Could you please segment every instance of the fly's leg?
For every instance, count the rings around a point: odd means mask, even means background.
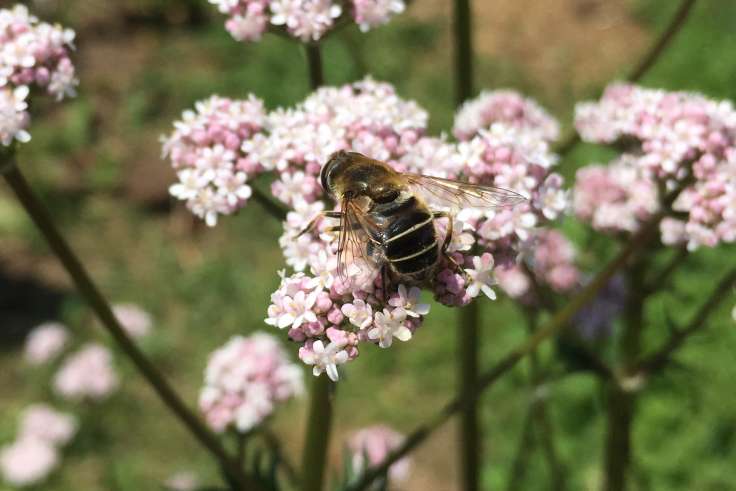
[[[438,219],[445,218],[448,220],[447,231],[441,249],[441,254],[448,262],[454,266],[455,271],[464,277],[466,281],[469,281],[469,275],[461,265],[447,252],[453,236],[453,222],[454,216],[446,212],[433,212],[433,219]]]
[[[380,269],[381,278],[382,296],[382,303],[386,304],[388,300],[389,281],[388,276],[387,265],[383,264]]]
[[[297,236],[298,237],[314,230],[319,220],[324,217],[329,218],[335,218],[340,219],[342,216],[342,212],[328,211],[319,213],[314,219],[313,218],[310,222]],[[336,231],[341,228],[339,227],[331,227],[331,229],[337,229],[333,231]]]

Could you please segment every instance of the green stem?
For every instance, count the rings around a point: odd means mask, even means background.
[[[606,389],[608,396],[606,442],[604,455],[605,463],[605,474],[603,486],[604,491],[622,491],[626,489],[628,470],[631,462],[632,448],[631,440],[636,394],[622,384],[618,377],[608,380]],[[643,323],[644,298],[641,293],[647,264],[640,260],[629,269],[629,281],[627,298],[624,313],[624,323],[620,351],[619,372],[626,378],[628,368],[636,361],[640,354]]]
[[[453,26],[455,53],[455,105],[459,106],[467,100],[471,98],[473,94],[473,57],[471,11],[470,0],[454,0],[454,21]]]
[[[311,90],[316,90],[324,84],[324,75],[322,59],[319,45],[315,44],[309,44],[305,46],[304,44],[307,62],[310,87]]]
[[[664,345],[656,351],[637,362],[631,371],[644,376],[649,376],[659,371],[665,367],[675,352],[683,345],[687,338],[694,334],[704,327],[710,315],[727,297],[728,292],[736,286],[736,268],[732,268],[721,280],[711,293],[706,302],[700,307],[691,320],[684,328],[676,329]]]
[[[53,222],[49,212],[33,192],[15,162],[13,155],[6,155],[0,165],[3,176],[27,213],[41,233],[72,279],[77,288],[122,351],[132,362],[162,401],[182,424],[189,430],[199,443],[215,457],[233,480],[237,481],[241,487],[248,485],[252,489],[259,489],[243,473],[238,464],[229,456],[220,442],[207,428],[195,414],[190,411],[169,383],[126,333],[111,310],[110,306]]]
[[[302,461],[302,491],[321,491],[323,486],[332,420],[333,407],[331,390],[335,386],[324,373],[313,380],[310,398],[310,403]]]
[[[454,36],[455,88],[455,104],[458,107],[473,96],[473,58],[471,9],[470,0],[455,0],[453,27]],[[459,346],[458,361],[459,395],[462,400],[471,401],[478,379],[478,365],[480,344],[479,325],[479,308],[476,300],[459,311]],[[460,419],[460,459],[462,491],[475,491],[479,489],[479,482],[482,433],[479,424],[476,403],[464,404]]]
[[[460,310],[459,349],[458,357],[459,361],[459,373],[460,399],[470,401],[475,399],[473,393],[476,389],[478,381],[479,335],[479,308],[476,300]],[[481,431],[479,427],[477,405],[473,403],[466,403],[462,410],[460,420],[460,440],[461,446],[460,461],[463,490],[470,491],[479,489],[479,476],[481,445]]]

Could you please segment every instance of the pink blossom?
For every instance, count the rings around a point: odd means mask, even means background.
[[[383,463],[390,453],[402,445],[405,439],[403,435],[384,425],[374,425],[357,431],[349,438],[348,447],[352,455],[352,469],[354,473],[361,473],[368,467],[375,467]],[[407,481],[410,472],[411,462],[410,457],[405,457],[390,466],[388,473],[389,481],[395,484]]]
[[[108,396],[119,386],[119,380],[113,365],[112,355],[108,349],[99,344],[89,343],[76,352],[67,357],[53,379],[53,387],[56,393],[65,398],[75,400],[84,399],[99,400]]]
[[[671,190],[689,173],[695,182],[681,192],[673,206],[684,226],[670,220],[662,224],[662,241],[667,244],[686,242],[690,251],[702,246],[712,247],[722,242],[736,242],[736,183],[736,111],[730,102],[711,100],[699,94],[648,89],[626,84],[614,84],[608,87],[600,101],[580,104],[576,110],[576,125],[584,140],[603,143],[627,142],[627,152],[614,163],[612,180],[622,173],[635,177],[627,180],[638,189],[625,189],[623,194],[608,194],[596,199],[600,211],[592,212],[587,203],[583,212],[585,218],[593,219],[593,227],[610,231],[633,231],[642,217],[635,210],[650,212],[651,198],[662,199],[653,191],[642,193],[647,203],[638,198],[645,187]]]
[[[250,155],[241,149],[244,141],[263,130],[266,117],[262,101],[252,96],[245,100],[235,100],[214,96],[195,104],[195,109],[184,111],[181,120],[174,123],[175,131],[170,135],[162,137],[163,156],[170,158],[172,166],[177,170],[178,182],[170,186],[170,193],[175,197],[186,202],[189,209],[212,227],[216,224],[219,216],[234,213],[246,204],[252,193],[248,181],[260,173],[262,168],[253,162]]]
[[[30,122],[30,116],[27,110],[28,105],[26,101],[29,91],[28,86],[21,86],[11,90],[10,88],[0,86],[0,143],[4,146],[9,146],[15,141],[24,143],[30,141],[31,137],[27,130]]]
[[[24,352],[25,359],[30,363],[34,365],[38,365],[46,363],[50,361],[60,353],[66,345],[69,337],[68,329],[63,324],[55,322],[48,322],[35,327],[29,334],[26,340]]]
[[[35,438],[29,437],[17,440],[13,443],[0,449],[0,471],[5,481],[14,486],[22,487],[37,484],[45,480],[54,468],[58,465],[59,459],[57,451],[51,443]]]
[[[500,123],[537,133],[545,140],[550,141],[556,140],[559,135],[559,123],[534,101],[512,90],[498,90],[494,91],[484,91],[476,98],[464,103],[456,113],[453,132],[459,140],[468,140],[480,130],[489,127],[494,123]]]
[[[205,373],[205,383],[200,393],[199,405],[209,425],[217,432],[221,432],[230,427],[240,432],[246,432],[259,425],[272,414],[279,404],[303,392],[302,372],[298,366],[290,362],[284,351],[274,337],[264,333],[257,333],[248,337],[236,336],[232,338],[222,347],[211,354]]]
[[[495,300],[496,296],[494,291],[490,287],[496,283],[493,275],[494,263],[493,256],[489,253],[485,253],[481,256],[476,256],[472,258],[473,268],[465,269],[470,279],[470,283],[467,289],[469,297],[477,297],[481,291],[491,300]]]
[[[61,100],[65,97],[75,95],[75,89],[78,82],[69,56],[74,49],[75,31],[46,23],[31,15],[24,5],[17,5],[11,9],[0,9],[0,89],[9,90],[32,86],[45,90],[57,100]]]
[[[389,348],[392,344],[394,338],[404,342],[411,339],[412,333],[407,322],[407,313],[404,309],[399,307],[392,310],[384,309],[383,312],[375,312],[374,317],[373,328],[367,331],[368,338],[377,342],[381,348]]]
[[[309,340],[299,351],[299,357],[305,364],[313,366],[313,375],[318,376],[325,371],[332,381],[337,381],[339,377],[337,366],[343,364],[349,360],[349,355],[344,343],[333,341],[326,345],[320,340],[313,341]]]
[[[170,491],[194,491],[200,487],[200,482],[196,474],[190,471],[181,471],[172,475],[163,483],[165,488]]]
[[[75,417],[69,414],[58,412],[51,407],[45,404],[34,404],[25,408],[21,417],[20,430],[20,439],[30,438],[34,438],[45,442],[54,446],[62,446],[68,443],[74,436],[77,430],[78,424]]]
[[[406,7],[403,0],[353,0],[353,13],[355,21],[358,25],[361,31],[365,32],[371,29],[387,23],[394,15],[402,13]]]
[[[113,312],[116,317],[123,328],[129,335],[135,338],[146,336],[151,330],[153,322],[150,314],[139,306],[131,303],[118,304],[113,306]]]

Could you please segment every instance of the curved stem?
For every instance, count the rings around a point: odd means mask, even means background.
[[[638,82],[657,62],[663,54],[670,43],[685,23],[696,1],[697,0],[683,0],[665,29],[655,40],[651,46],[644,54],[638,63],[633,67],[629,73],[624,79],[629,82]],[[562,156],[568,153],[581,141],[578,133],[573,128],[555,149],[555,152]],[[603,91],[599,90],[599,94]]]
[[[21,204],[43,236],[72,279],[76,287],[125,355],[130,359],[159,397],[175,416],[192,434],[219,462],[233,480],[237,481],[241,487],[247,485],[253,489],[259,488],[243,474],[238,463],[229,456],[220,442],[207,428],[195,414],[190,411],[169,383],[126,333],[113,313],[108,302],[96,286],[79,260],[54,224],[48,211],[35,195],[15,163],[13,155],[5,157],[2,167],[2,174]]]
[[[436,430],[467,405],[474,403],[477,398],[503,375],[515,367],[518,362],[536,349],[542,342],[565,329],[575,314],[583,307],[590,303],[618,270],[625,266],[632,257],[648,245],[656,235],[659,223],[686,183],[665,197],[661,211],[652,216],[630,240],[614,259],[609,262],[604,269],[563,308],[558,311],[526,341],[509,353],[491,368],[481,374],[473,391],[473,399],[456,398],[447,403],[442,409],[424,423],[418,426],[405,440],[403,444],[389,455],[381,465],[370,468],[347,489],[351,491],[357,491],[367,489],[373,481],[383,475],[391,465],[419,446]]]

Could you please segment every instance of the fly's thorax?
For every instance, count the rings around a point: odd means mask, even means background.
[[[390,193],[391,188],[396,186],[398,174],[385,163],[368,158],[356,152],[341,151],[334,153],[323,167],[320,174],[320,181],[324,190],[334,198],[340,199],[344,197],[353,198],[359,196],[366,196],[384,200],[392,200],[396,196]],[[375,191],[380,191],[376,195]]]

